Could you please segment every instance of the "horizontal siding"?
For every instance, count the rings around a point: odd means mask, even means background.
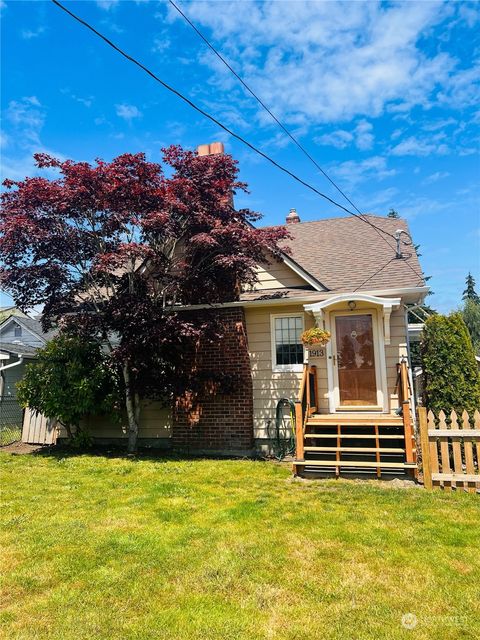
[[[275,310],[246,308],[246,320],[253,384],[254,426],[256,438],[267,437],[267,424],[269,420],[274,426],[276,406],[279,399],[283,397],[294,399],[298,396],[302,373],[284,373],[272,372],[270,325],[270,314],[297,313],[304,314],[306,328],[313,326],[313,318],[305,313],[302,305],[289,305]],[[392,312],[390,319],[391,344],[385,346],[385,355],[387,374],[387,397],[390,401],[390,411],[395,410],[399,404],[395,391],[397,375],[396,366],[402,356],[406,355],[406,327],[404,310],[401,308]],[[317,366],[319,402],[319,412],[329,412],[328,395],[327,358],[310,358],[310,363]],[[372,312],[371,308],[364,311]]]
[[[144,403],[140,414],[140,419],[139,438],[167,438],[171,437],[171,412],[169,408],[163,406],[158,402],[149,402]],[[125,418],[119,423],[108,416],[94,416],[85,421],[85,426],[88,430],[91,436],[97,438],[127,438],[127,422]]]
[[[260,290],[276,288],[305,286],[307,283],[289,267],[284,263],[273,260],[270,264],[265,263],[256,267],[256,272],[258,281],[255,286],[255,290]]]
[[[403,307],[393,311],[390,320],[390,330],[391,336],[390,345],[385,345],[385,350],[387,377],[387,394],[390,400],[390,411],[393,411],[399,407],[398,399],[398,395],[396,391],[397,373],[397,365],[403,357],[407,357],[407,328],[405,314]]]
[[[272,372],[270,324],[271,313],[279,315],[297,313],[304,316],[305,328],[313,326],[313,317],[304,313],[303,305],[287,305],[274,310],[249,308],[245,309],[246,322],[253,382],[254,438],[267,438],[267,424],[269,420],[274,427],[277,402],[282,398],[286,398],[294,400],[298,397],[302,375],[302,372]],[[326,368],[325,373],[320,376],[326,378]]]

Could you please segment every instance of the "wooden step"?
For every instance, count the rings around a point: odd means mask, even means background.
[[[326,461],[310,460],[296,460],[292,463],[296,466],[320,466],[324,467],[328,466],[333,467],[353,467],[370,468],[374,469],[379,468],[415,468],[418,466],[414,463],[393,462],[361,461],[336,461],[330,460]]]
[[[307,426],[341,426],[342,428],[357,427],[372,427],[376,426],[387,427],[403,427],[403,421],[388,420],[380,421],[367,420],[343,421],[339,420],[333,421],[313,420],[309,418],[306,423]]]
[[[372,412],[368,413],[362,412],[357,413],[355,412],[341,412],[333,414],[326,414],[314,413],[310,415],[310,418],[315,420],[330,421],[345,421],[345,422],[357,420],[379,421],[386,420],[402,420],[402,416],[390,413]]]
[[[375,435],[351,434],[342,433],[340,434],[335,433],[329,434],[305,433],[304,436],[305,438],[332,439],[342,438],[351,439],[375,439],[378,437]],[[378,436],[380,440],[387,439],[391,439],[400,440],[404,439],[404,435],[403,433],[396,435],[391,434],[387,435],[381,434]]]
[[[402,448],[386,448],[364,447],[325,447],[305,446],[304,449],[305,452],[340,452],[357,453],[355,452],[364,453],[404,453],[406,449]]]

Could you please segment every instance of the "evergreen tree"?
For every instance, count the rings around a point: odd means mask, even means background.
[[[422,357],[425,376],[425,406],[437,413],[443,409],[447,414],[453,409],[460,414],[465,408],[472,416],[474,411],[480,407],[480,376],[471,339],[461,314],[457,312],[447,316],[436,314],[428,318],[425,324],[424,335],[422,346]]]
[[[470,335],[476,355],[480,355],[480,304],[471,299],[467,299],[462,310],[462,316]]]
[[[469,272],[466,279],[466,288],[463,293],[462,300],[471,300],[478,304],[480,302],[480,298],[477,293],[475,289],[476,284],[473,276]]]

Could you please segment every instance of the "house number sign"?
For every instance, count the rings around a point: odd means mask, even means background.
[[[309,353],[310,357],[320,357],[318,358],[325,357],[326,352],[325,349],[326,348],[317,348],[315,349],[309,349]]]

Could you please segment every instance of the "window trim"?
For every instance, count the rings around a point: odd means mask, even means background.
[[[21,325],[15,322],[14,321],[13,327],[14,325],[14,337],[22,337],[22,329]]]
[[[283,365],[276,363],[276,347],[275,320],[282,318],[301,318],[302,326],[302,333],[305,329],[305,314],[301,311],[294,313],[270,314],[271,356],[272,372],[303,372],[304,363]],[[306,353],[304,348],[304,360],[305,362]]]

